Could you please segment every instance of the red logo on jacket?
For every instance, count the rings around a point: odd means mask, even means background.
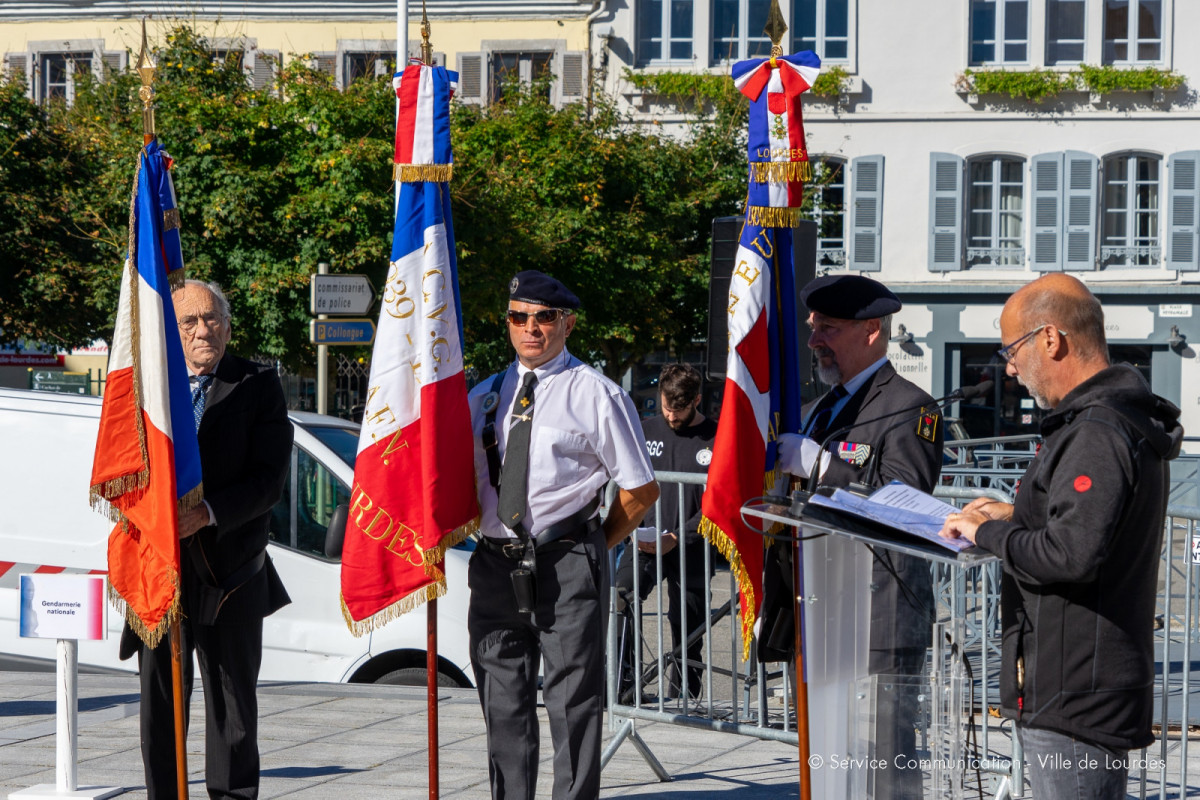
[[[1079,475],[1074,481],[1074,487],[1077,492],[1087,492],[1092,486],[1092,480],[1086,475]]]

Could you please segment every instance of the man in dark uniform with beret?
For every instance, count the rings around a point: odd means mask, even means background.
[[[781,434],[779,441],[780,464],[786,472],[807,478],[817,458],[821,458],[820,485],[839,487],[868,480],[873,489],[896,480],[930,493],[938,482],[942,460],[941,418],[923,421],[920,407],[926,404],[933,415],[933,397],[897,374],[887,357],[892,315],[902,307],[898,298],[879,282],[858,275],[835,275],[812,280],[801,292],[801,299],[809,311],[810,347],[817,359],[818,377],[833,388],[805,411],[801,432]],[[917,676],[923,674],[933,619],[934,602],[929,564],[922,559],[875,548],[873,555],[869,668],[871,674]],[[911,690],[880,695],[877,711],[876,757],[887,764],[875,772],[875,797],[893,799],[921,796],[921,772],[917,769],[896,769],[895,755],[915,752],[916,698]],[[819,443],[843,428],[824,452]],[[772,625],[764,608],[764,631]]]
[[[606,628],[609,587],[607,549],[627,536],[659,496],[638,416],[632,400],[616,384],[568,353],[564,345],[575,325],[579,299],[559,281],[538,271],[523,271],[511,280],[506,318],[517,360],[506,370],[481,382],[469,395],[481,516],[479,544],[469,564],[470,599],[468,625],[472,663],[487,729],[487,751],[492,797],[534,800],[539,760],[539,726],[536,714],[539,662],[544,662],[543,695],[554,744],[554,799],[591,800],[599,796]],[[602,524],[598,514],[600,495],[611,479],[620,487]]]

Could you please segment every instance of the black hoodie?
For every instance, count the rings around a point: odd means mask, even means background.
[[[1028,726],[1054,730],[1115,749],[1135,749],[1150,745],[1154,670],[1153,629],[1158,569],[1169,487],[1168,461],[1178,455],[1183,434],[1176,406],[1153,394],[1139,372],[1127,365],[1107,367],[1072,390],[1042,423],[1043,444],[1019,485],[1012,521],[989,521],[978,528],[976,544],[1002,558],[1004,569],[1001,601],[1003,633],[1001,684],[1002,712]]]

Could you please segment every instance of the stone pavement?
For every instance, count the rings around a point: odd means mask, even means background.
[[[368,685],[279,683],[260,685],[260,747],[262,758],[262,798],[428,798],[425,701],[424,688]],[[662,796],[757,800],[798,797],[796,751],[791,745],[651,722],[637,722],[637,731],[675,780],[660,783],[629,740],[620,747],[603,774],[602,796]],[[135,675],[80,675],[79,680],[78,784],[120,786],[127,790],[118,797],[139,800],[146,798],[139,747],[138,687]],[[51,673],[0,672],[0,798],[35,784],[55,784],[55,676]],[[488,798],[484,725],[474,690],[440,689],[440,797]],[[198,683],[192,707],[188,760],[192,797],[206,797],[203,780],[203,707]],[[552,753],[543,711],[539,797],[550,798]]]

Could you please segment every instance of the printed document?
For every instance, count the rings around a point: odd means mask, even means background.
[[[810,504],[827,507],[869,519],[919,537],[952,551],[962,551],[972,546],[968,539],[947,540],[938,535],[947,516],[959,509],[926,493],[895,480],[866,498],[839,489],[830,497],[815,495],[809,500]]]

